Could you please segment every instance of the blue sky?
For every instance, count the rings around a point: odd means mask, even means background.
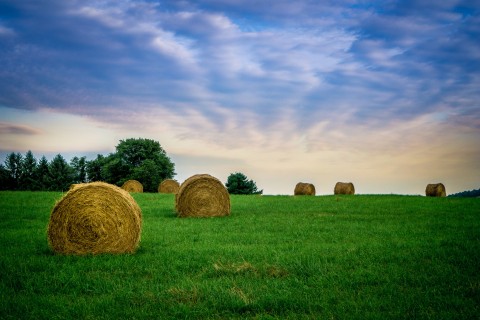
[[[61,153],[68,159],[74,156],[111,153],[120,139],[140,137],[158,140],[176,165],[177,179],[181,182],[195,173],[209,173],[224,181],[231,172],[241,171],[254,181],[267,194],[291,194],[297,181],[315,183],[318,194],[330,194],[337,181],[353,181],[358,193],[391,193],[422,194],[427,183],[443,182],[451,193],[480,187],[480,19],[480,1],[311,1],[307,0],[287,1],[218,0],[126,1],[0,0],[0,153],[33,151],[37,157]]]

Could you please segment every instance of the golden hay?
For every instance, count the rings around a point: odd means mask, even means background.
[[[426,188],[426,196],[437,197],[445,197],[446,195],[446,191],[445,186],[441,183],[438,183],[434,184],[428,184]]]
[[[167,179],[163,181],[159,184],[158,191],[160,193],[167,193],[172,194],[170,193],[176,194],[178,191],[180,187],[180,184],[175,180],[171,179]]]
[[[199,174],[191,177],[183,182],[176,196],[176,210],[179,217],[205,217],[226,216],[230,214],[230,196],[225,186],[218,179],[207,174]]]
[[[355,189],[353,183],[351,183],[337,182],[334,188],[334,193],[335,195],[339,194],[354,195],[355,193]]]
[[[143,193],[143,186],[139,181],[135,180],[128,180],[123,184],[121,188],[129,192]]]
[[[294,191],[294,195],[312,195],[314,196],[316,194],[315,187],[314,185],[309,183],[305,183],[299,182],[295,187]]]
[[[62,254],[74,254],[78,255],[108,253],[133,253],[139,245],[141,233],[142,216],[140,208],[129,193],[116,186],[102,182],[93,182],[78,185],[70,190],[55,205],[51,213],[47,232],[48,242],[53,251]]]
[[[84,184],[82,183],[75,183],[77,184],[72,184],[69,186],[69,190],[75,189],[76,188]]]

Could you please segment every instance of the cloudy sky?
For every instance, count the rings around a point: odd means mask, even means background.
[[[158,140],[176,165],[177,179],[181,182],[195,173],[210,173],[225,182],[230,173],[240,171],[255,181],[265,194],[292,194],[296,183],[301,181],[315,184],[318,194],[331,194],[336,181],[354,182],[357,193],[384,193],[423,194],[427,183],[444,182],[449,193],[480,188],[480,1],[434,0],[413,1],[209,0],[139,0],[135,1],[115,0],[92,1],[84,0],[0,0],[0,150],[3,162],[6,153],[33,151],[37,158],[61,153],[69,161],[74,155],[90,157],[113,152],[120,139],[143,137]]]

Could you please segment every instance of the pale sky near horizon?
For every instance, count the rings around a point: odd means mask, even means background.
[[[181,182],[195,173],[210,173],[225,182],[230,173],[243,172],[268,194],[292,194],[296,182],[310,182],[316,186],[317,194],[331,194],[336,181],[354,182],[357,193],[423,194],[427,183],[444,182],[448,194],[480,188],[480,31],[480,1],[391,1],[229,0],[121,1],[0,0],[0,162],[8,153],[32,150],[35,156],[62,154],[67,160],[76,155],[93,159],[95,155],[113,152],[120,139],[149,138],[159,142],[176,165],[176,179]]]

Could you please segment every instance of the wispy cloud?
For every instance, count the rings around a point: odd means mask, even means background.
[[[354,1],[239,1],[235,0],[173,1],[67,1],[50,0],[43,2],[6,0],[0,6],[3,15],[0,21],[0,106],[25,110],[44,110],[84,117],[116,136],[132,132],[158,138],[183,157],[187,154],[197,157],[236,158],[248,168],[288,168],[308,173],[297,157],[309,163],[361,163],[370,158],[378,159],[370,167],[403,162],[425,168],[428,157],[452,157],[458,150],[449,145],[442,152],[442,143],[462,145],[465,150],[473,149],[473,137],[480,137],[480,44],[480,3],[476,1],[389,1],[369,3]],[[245,154],[256,154],[258,162],[254,164]],[[468,159],[476,158],[476,152],[468,151]],[[433,153],[423,152],[431,144]]]
[[[25,135],[37,135],[41,133],[42,133],[42,131],[36,128],[29,126],[25,125],[8,123],[4,122],[0,122],[0,134]]]

